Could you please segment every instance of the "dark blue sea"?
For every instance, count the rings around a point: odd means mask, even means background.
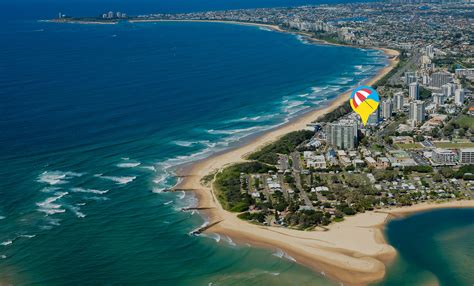
[[[231,238],[214,235],[203,237],[190,236],[189,232],[206,222],[198,213],[179,211],[183,207],[195,205],[196,200],[191,193],[166,193],[162,191],[176,184],[175,171],[178,165],[185,164],[239,144],[247,137],[280,125],[309,110],[326,105],[340,93],[375,74],[386,62],[384,55],[377,51],[342,47],[313,45],[294,35],[274,32],[255,27],[208,23],[160,23],[105,25],[83,25],[46,23],[37,21],[54,17],[59,12],[71,15],[94,15],[110,10],[120,10],[129,14],[317,4],[313,1],[144,1],[67,1],[51,0],[3,1],[0,7],[0,284],[32,285],[97,284],[211,285],[240,285],[253,283],[277,285],[314,285],[331,284],[324,278],[289,260],[277,249],[271,251],[235,244]]]

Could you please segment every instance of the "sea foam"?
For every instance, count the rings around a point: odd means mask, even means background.
[[[39,175],[37,181],[41,183],[45,183],[51,185],[65,184],[68,183],[68,180],[74,177],[79,177],[83,175],[82,173],[71,172],[55,171],[46,171]]]
[[[116,176],[104,176],[101,174],[95,174],[97,175],[93,175],[96,177],[116,182],[118,184],[127,184],[135,180],[136,178],[136,176],[120,176],[122,177]]]

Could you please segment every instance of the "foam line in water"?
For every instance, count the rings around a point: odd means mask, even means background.
[[[103,179],[112,181],[122,185],[125,184],[127,184],[133,181],[138,177],[134,176],[120,176],[122,177],[116,176],[104,176],[101,174],[96,174],[95,177],[101,178]]]
[[[44,183],[51,185],[55,185],[64,184],[68,183],[68,180],[74,177],[79,177],[83,175],[82,173],[71,172],[55,171],[45,171],[38,176],[37,182]]]
[[[133,168],[138,166],[142,164],[139,162],[128,162],[126,163],[120,163],[116,165],[117,167],[122,168]]]
[[[108,190],[98,190],[94,189],[76,188],[72,188],[71,190],[72,192],[81,193],[85,193],[100,194],[104,194],[110,191]]]
[[[292,257],[286,253],[282,250],[281,249],[277,249],[275,253],[273,253],[273,255],[279,258],[284,258],[294,262],[296,262],[296,260]]]

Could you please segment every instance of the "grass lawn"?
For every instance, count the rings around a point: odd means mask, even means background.
[[[418,143],[412,143],[408,144],[395,144],[396,147],[400,149],[415,149],[422,148],[422,146]]]
[[[440,143],[434,143],[435,146],[439,148],[472,148],[474,147],[474,143],[472,142],[463,142],[459,143],[451,142],[442,142]]]
[[[460,117],[456,119],[456,123],[460,125],[462,129],[466,127],[469,128],[473,128],[474,130],[474,117],[472,117],[468,115],[461,115]]]

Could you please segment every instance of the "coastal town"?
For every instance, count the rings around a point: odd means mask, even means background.
[[[365,127],[347,103],[309,124],[307,130],[292,132],[247,157],[248,162],[234,165],[205,178],[210,184],[212,179],[216,196],[225,209],[239,213],[239,217],[259,224],[304,229],[323,227],[333,222],[342,221],[344,217],[367,211],[378,211],[397,206],[407,206],[423,202],[471,199],[473,195],[474,161],[474,144],[471,139],[474,132],[474,108],[471,103],[474,77],[472,35],[473,20],[468,17],[473,8],[470,4],[428,4],[422,7],[418,4],[399,6],[395,3],[346,4],[335,10],[327,6],[291,8],[291,18],[287,9],[263,9],[170,15],[143,16],[147,19],[230,21],[271,24],[285,30],[301,32],[310,41],[324,41],[335,44],[394,49],[399,51],[396,67],[373,85],[381,96],[380,106],[370,117]],[[417,29],[407,29],[408,21],[417,21]],[[443,16],[454,7],[456,12],[449,18]],[[381,8],[384,12],[384,18],[376,15]],[[365,15],[364,20],[355,15]],[[439,31],[444,31],[443,36],[439,37]],[[396,28],[402,22],[404,28]],[[439,25],[431,25],[435,20]]]
[[[139,22],[168,21],[214,21],[261,25],[278,30],[299,34],[310,42],[370,48],[384,48],[398,51],[398,56],[390,56],[398,62],[393,69],[373,85],[381,97],[379,108],[369,118],[365,127],[358,116],[353,112],[348,102],[314,121],[304,130],[286,134],[278,140],[247,156],[247,162],[236,164],[207,176],[203,180],[208,186],[212,185],[216,196],[224,209],[237,213],[240,218],[259,224],[302,229],[321,227],[343,220],[348,216],[367,211],[379,211],[396,206],[407,206],[423,202],[469,199],[473,197],[474,161],[474,106],[471,102],[474,76],[473,20],[474,5],[466,1],[443,2],[403,1],[393,0],[382,2],[322,5],[285,8],[270,8],[173,14],[155,14],[132,16],[119,12],[109,12],[97,17],[75,18],[60,15],[56,22],[118,23],[122,21]]]
[[[267,225],[275,225],[305,229],[327,225],[334,221],[342,221],[344,217],[370,210],[380,210],[395,206],[406,206],[429,201],[472,199],[474,187],[474,144],[471,139],[474,132],[474,108],[471,103],[474,68],[456,68],[451,72],[452,64],[436,65],[435,61],[445,57],[443,50],[428,44],[414,53],[401,53],[397,67],[374,85],[382,98],[379,108],[371,114],[365,127],[347,103],[309,125],[307,130],[290,133],[279,140],[248,156],[249,162],[227,168],[216,176],[215,188],[222,203],[231,211],[242,212],[239,217]]]

